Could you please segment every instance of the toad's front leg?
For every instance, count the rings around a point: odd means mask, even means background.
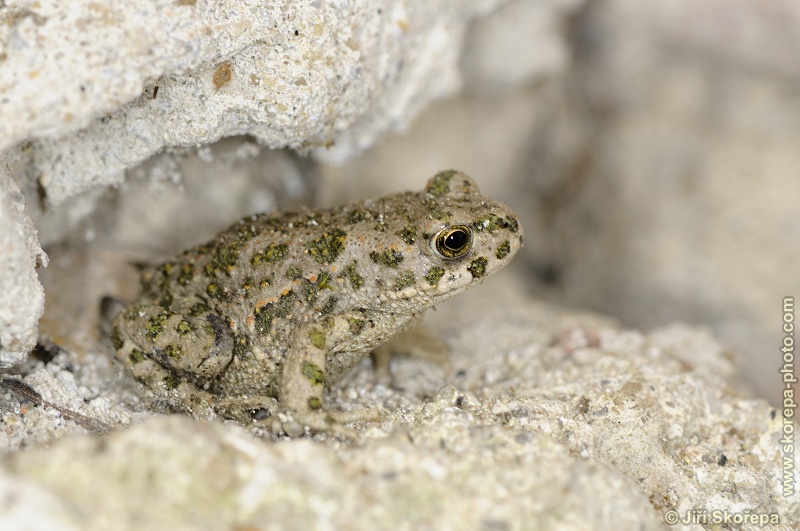
[[[330,384],[327,359],[333,350],[352,334],[353,318],[345,315],[328,318],[325,322],[304,325],[295,332],[291,349],[284,365],[281,380],[279,401],[289,419],[283,426],[288,435],[295,436],[302,435],[307,427],[311,432],[329,433],[349,438],[354,437],[354,432],[344,427],[344,424],[361,421],[378,422],[381,418],[380,411],[376,409],[366,409],[350,411],[331,411],[324,407],[323,397],[326,384]],[[361,350],[368,352],[370,348],[361,346]],[[352,356],[356,361],[360,356]]]

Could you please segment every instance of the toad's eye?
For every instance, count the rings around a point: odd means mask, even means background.
[[[433,247],[436,253],[443,258],[448,259],[453,259],[463,257],[469,250],[472,243],[472,233],[470,228],[464,225],[454,225],[440,230],[435,236],[433,240]]]

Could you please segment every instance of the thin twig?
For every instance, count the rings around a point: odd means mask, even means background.
[[[30,401],[39,406],[52,408],[59,412],[64,418],[75,422],[87,430],[103,434],[107,433],[111,430],[110,426],[96,419],[91,418],[46,400],[35,390],[27,384],[19,380],[10,378],[0,378],[0,385]]]

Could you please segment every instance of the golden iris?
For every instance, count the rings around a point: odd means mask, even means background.
[[[434,237],[435,250],[441,257],[450,259],[459,258],[465,255],[470,249],[472,242],[472,233],[470,228],[464,225],[454,225],[440,230]]]

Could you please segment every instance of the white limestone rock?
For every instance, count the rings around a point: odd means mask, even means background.
[[[36,231],[31,223],[25,201],[10,173],[5,168],[0,170],[0,255],[2,262],[0,269],[0,368],[9,367],[25,359],[28,353],[36,344],[39,318],[42,314],[44,307],[44,293],[35,271],[36,267],[43,267],[47,265],[47,256],[39,245]]]
[[[306,151],[318,147],[327,160],[341,160],[370,146],[383,132],[403,127],[432,100],[454,93],[459,88],[458,61],[465,27],[471,18],[492,8],[500,0],[417,0],[400,4],[374,0],[352,4],[311,1],[267,0],[256,1],[152,0],[134,3],[122,1],[27,2],[7,1],[0,13],[10,23],[0,26],[0,151],[30,149],[37,177],[52,205],[90,187],[120,183],[124,171],[167,147],[204,145],[226,136],[248,134],[270,148],[289,147]]]

